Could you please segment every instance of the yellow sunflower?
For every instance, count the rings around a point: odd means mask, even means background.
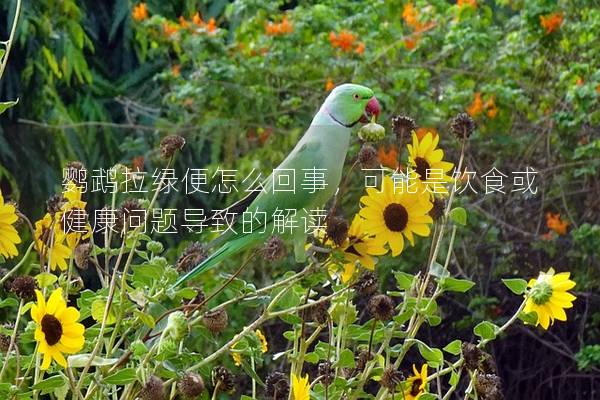
[[[404,400],[417,400],[426,392],[427,378],[428,377],[427,364],[423,364],[420,373],[414,364],[412,366],[414,375],[408,378],[406,382],[407,386],[404,393]]]
[[[420,141],[415,132],[412,135],[412,144],[407,145],[409,155],[408,162],[411,168],[416,172],[419,182],[423,185],[423,189],[433,194],[437,194],[444,195],[448,194],[447,183],[454,181],[452,177],[446,174],[453,169],[454,164],[449,162],[443,161],[444,154],[443,150],[437,148],[439,141],[439,135],[434,135],[429,131]]]
[[[18,255],[18,251],[15,245],[21,243],[21,240],[16,229],[13,225],[18,219],[15,206],[11,204],[5,204],[1,191],[0,192],[0,254],[5,258],[11,258]]]
[[[339,276],[344,283],[348,282],[352,277],[356,269],[356,265],[359,264],[363,267],[372,270],[375,268],[376,260],[373,256],[378,256],[385,255],[388,250],[364,229],[365,220],[356,214],[348,230],[348,234],[341,246],[336,246],[332,240],[328,239],[325,244],[333,248],[340,249],[343,251],[343,258],[344,262],[341,266],[341,271],[338,271],[339,265],[331,268],[330,273],[332,276],[339,272]],[[322,240],[326,235],[325,230],[318,230],[317,234]]]
[[[60,229],[55,229],[56,222],[54,222],[52,217],[48,212],[43,218],[35,223],[35,236],[36,246],[43,256],[49,263],[50,270],[60,269],[61,271],[65,271],[67,269],[68,265],[67,261],[72,254],[72,250],[64,244],[66,238]]]
[[[567,316],[564,310],[573,307],[573,302],[577,297],[567,291],[571,289],[577,284],[569,279],[570,273],[566,272],[555,274],[554,268],[550,268],[547,272],[540,272],[538,279],[531,279],[527,285],[530,289],[524,310],[525,313],[535,312],[538,318],[537,323],[546,329],[553,324],[555,319],[561,321],[567,321]]]
[[[39,345],[38,349],[39,353],[43,354],[43,360],[41,366],[41,370],[47,370],[53,360],[63,367],[67,367],[67,362],[63,354],[74,354],[78,352],[83,348],[84,342],[84,326],[77,322],[80,316],[79,311],[73,307],[67,307],[66,303],[63,297],[62,289],[59,288],[53,291],[46,304],[43,294],[36,289],[37,303],[32,306],[30,311],[32,320],[37,324],[34,336]]]
[[[266,353],[268,350],[268,343],[266,338],[262,331],[259,329],[258,328],[255,332],[256,335],[259,340],[261,347],[261,349],[262,353]]]
[[[434,220],[427,214],[433,206],[428,194],[421,191],[414,192],[408,189],[408,184],[403,180],[398,181],[395,186],[393,181],[389,176],[385,176],[382,183],[381,191],[371,188],[367,188],[367,195],[362,197],[360,201],[365,207],[361,209],[359,213],[364,219],[364,230],[375,236],[375,242],[382,245],[388,244],[394,257],[399,255],[404,250],[404,236],[414,246],[414,234],[425,237],[429,236],[430,232],[429,224]]]
[[[310,389],[309,378],[308,374],[303,377],[292,374],[292,400],[310,400]]]
[[[67,200],[61,207],[60,213],[57,213],[57,221],[60,221],[56,225],[57,229],[65,235],[68,247],[73,250],[78,245],[80,241],[89,238],[92,233],[91,227],[86,221],[84,229],[80,229],[76,232],[65,233],[64,231],[65,227],[74,227],[74,225],[80,223],[83,215],[87,221],[87,217],[85,213],[86,202],[82,201],[82,190],[73,181],[69,181],[66,188],[63,193],[63,197]],[[67,220],[71,218],[71,222]]]

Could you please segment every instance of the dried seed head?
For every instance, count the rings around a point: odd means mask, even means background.
[[[83,163],[79,161],[71,161],[65,167],[67,179],[71,181],[79,187],[85,187],[87,174],[86,169]]]
[[[366,366],[367,362],[373,359],[373,354],[367,350],[363,350],[356,356],[355,365],[356,365],[352,375],[355,376],[359,373],[363,372]]]
[[[197,265],[208,257],[208,253],[204,245],[199,242],[194,242],[187,247],[180,256],[177,261],[176,265],[178,272],[188,272],[189,270]]]
[[[377,291],[378,283],[377,277],[374,272],[368,270],[363,272],[355,284],[355,288],[359,295],[366,297],[371,295]]]
[[[182,149],[186,142],[184,138],[178,135],[169,135],[162,139],[160,146],[160,150],[162,158],[167,159],[173,156],[175,152]]]
[[[269,261],[276,261],[281,259],[285,256],[286,252],[285,244],[283,240],[278,236],[271,236],[265,243],[261,251],[264,258]]]
[[[86,243],[82,243],[77,246],[74,251],[74,257],[75,263],[77,267],[83,270],[87,269],[89,264],[92,247],[91,243],[87,242]]]
[[[314,304],[300,311],[300,317],[305,321],[312,321],[317,323],[321,325],[326,324],[329,318],[329,313],[330,301],[322,301]]]
[[[387,389],[393,393],[398,385],[405,379],[403,374],[398,370],[392,366],[388,366],[384,371],[380,381],[381,386]]]
[[[183,375],[181,379],[178,381],[177,386],[178,391],[181,396],[186,399],[196,399],[204,391],[205,387],[204,382],[201,376],[194,372],[188,372]]]
[[[215,387],[218,385],[220,390],[224,392],[231,392],[235,389],[234,375],[228,370],[222,366],[218,366],[213,369],[212,374],[212,382]]]
[[[368,305],[369,310],[372,316],[376,319],[382,321],[387,321],[393,318],[395,314],[395,305],[392,299],[388,296],[383,294],[379,294],[372,297]]]
[[[144,208],[140,201],[134,198],[125,199],[117,211],[116,214],[115,230],[120,232],[126,227],[130,227],[132,221],[145,217]],[[136,224],[139,221],[135,221]]]
[[[377,151],[373,146],[365,142],[361,147],[358,156],[358,160],[360,164],[362,169],[373,169],[379,167],[379,161]]]
[[[49,214],[53,215],[60,211],[62,207],[67,201],[62,195],[54,195],[49,198],[46,202],[46,207]]]
[[[477,372],[476,374],[474,387],[479,397],[483,400],[502,400],[504,397],[502,393],[502,387],[500,378],[494,374],[488,374]]]
[[[324,386],[328,386],[334,381],[335,375],[335,371],[330,361],[323,361],[318,364],[318,373]]]
[[[446,203],[444,199],[439,198],[435,198],[433,202],[433,207],[430,209],[429,214],[434,221],[437,221],[444,214]]]
[[[349,226],[347,221],[343,218],[333,216],[328,219],[326,229],[326,233],[327,237],[331,239],[337,246],[341,246],[347,238]]]
[[[392,122],[392,129],[399,141],[400,140],[409,136],[414,129],[418,128],[415,122],[412,118],[402,115],[393,117],[391,120]]]
[[[196,288],[197,294],[195,298],[191,300],[190,301],[188,304],[193,305],[198,305],[204,303],[204,302],[206,298],[205,294],[203,290],[199,288]]]
[[[151,375],[141,390],[138,396],[140,400],[165,400],[165,394],[163,386],[163,381],[155,375]]]
[[[474,120],[466,113],[459,113],[452,121],[450,127],[451,132],[458,138],[462,140],[465,140],[469,138],[475,129],[476,126]]]
[[[206,312],[203,317],[203,324],[214,334],[219,334],[223,332],[227,328],[228,324],[228,315],[225,309],[221,308],[213,311]]]
[[[10,291],[23,300],[29,300],[35,298],[35,290],[37,286],[34,278],[30,276],[17,276],[11,283],[10,287]]]
[[[268,400],[287,400],[289,395],[290,387],[286,375],[278,371],[274,371],[267,376],[265,384],[266,385],[265,389]]]
[[[461,346],[463,357],[465,361],[465,365],[468,369],[472,371],[478,369],[479,362],[482,352],[476,345],[467,342],[463,342]]]
[[[11,338],[10,337],[10,336],[4,334],[0,334],[0,352],[6,353],[7,352],[10,345]]]

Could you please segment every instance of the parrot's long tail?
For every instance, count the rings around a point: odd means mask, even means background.
[[[175,282],[174,287],[176,287],[189,280],[194,278],[203,272],[208,270],[214,267],[222,261],[235,254],[243,250],[252,244],[253,242],[250,237],[252,235],[245,235],[225,243],[212,254],[184,275],[182,276]]]

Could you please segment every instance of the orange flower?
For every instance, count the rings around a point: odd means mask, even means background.
[[[331,78],[328,78],[325,85],[325,90],[328,92],[334,89],[336,85],[335,84],[332,80]]]
[[[163,25],[163,31],[165,35],[165,36],[170,37],[172,36],[179,31],[179,25],[176,24],[171,22],[164,22]]]
[[[600,94],[600,84],[596,86],[596,91],[599,95]]]
[[[145,156],[141,155],[133,158],[132,163],[132,167],[133,171],[137,171],[137,172],[145,170],[144,169],[144,157]]]
[[[473,100],[467,109],[467,113],[472,117],[474,117],[480,114],[483,110],[483,103],[480,92],[476,92]]]
[[[563,14],[559,12],[549,14],[545,15],[540,15],[540,24],[545,30],[545,34],[550,34],[555,31],[559,29],[562,24],[564,18]]]
[[[398,152],[395,146],[391,146],[389,150],[386,148],[388,147],[381,145],[378,150],[378,156],[380,163],[384,166],[395,170],[399,167],[398,156]]]
[[[200,12],[197,12],[193,15],[192,20],[192,21],[195,25],[202,26],[204,25],[204,22],[202,18],[199,13]]]
[[[577,86],[582,86],[584,83],[584,81],[582,77],[578,76],[577,80],[576,81]]]
[[[565,235],[570,222],[561,220],[561,215],[558,213],[547,212],[545,215],[546,219],[546,224],[549,229],[555,232],[559,235]]]
[[[498,112],[498,109],[495,103],[495,98],[496,97],[492,96],[485,102],[484,107],[486,110],[488,117],[492,119],[496,117]]]
[[[280,24],[282,33],[292,33],[293,31],[293,26],[289,21],[287,17],[288,16],[284,16],[281,23]]]
[[[414,50],[412,49],[416,48],[418,41],[418,36],[412,36],[405,39],[404,42],[405,47],[409,50]]]
[[[181,66],[178,64],[176,64],[172,66],[171,71],[173,76],[175,77],[179,77],[180,75]]]
[[[189,27],[189,22],[182,16],[180,16],[179,19],[179,24],[181,28],[186,29]]]
[[[210,18],[208,22],[204,27],[208,33],[214,33],[216,30],[217,29],[216,22],[215,18]]]
[[[420,141],[424,138],[427,133],[431,132],[434,139],[438,136],[438,133],[436,129],[432,127],[419,127],[415,132],[419,141]]]
[[[411,1],[404,6],[402,14],[402,18],[406,23],[407,24],[412,27],[415,28],[419,26],[418,17],[418,13]]]
[[[460,7],[465,6],[469,6],[473,8],[476,8],[477,6],[477,1],[475,0],[457,0],[457,5]]]
[[[149,14],[147,8],[146,3],[143,2],[138,4],[133,8],[132,13],[132,17],[135,21],[140,22],[148,18]]]
[[[361,41],[355,49],[355,53],[361,55],[363,55],[365,50],[365,43]]]
[[[330,32],[329,37],[330,44],[334,48],[340,48],[343,52],[348,52],[352,51],[356,37],[354,34],[346,30],[342,30],[339,34],[335,34],[334,32]]]
[[[280,23],[269,22],[265,24],[265,31],[266,35],[271,36],[277,36],[292,33],[294,29],[292,24],[291,24],[288,19],[285,15]]]

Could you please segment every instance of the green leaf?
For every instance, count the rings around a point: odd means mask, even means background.
[[[70,368],[83,368],[90,360],[91,354],[75,354],[77,355],[72,355],[68,357],[67,361]],[[105,358],[95,356],[90,365],[93,366],[103,366],[112,365],[119,360],[116,358],[105,359]]]
[[[91,305],[91,313],[92,317],[95,321],[100,323],[103,322],[106,305],[106,301],[100,298],[93,301]],[[116,322],[116,317],[111,306],[109,309],[108,315],[106,319],[106,325],[110,325]]]
[[[149,314],[144,313],[138,310],[134,310],[134,313],[144,324],[150,328],[154,328],[155,326],[155,321],[153,317]]]
[[[61,375],[54,375],[39,382],[32,386],[32,389],[36,390],[40,390],[44,394],[49,393],[55,389],[63,386],[66,382],[65,378]]]
[[[355,366],[354,354],[353,353],[350,349],[344,349],[341,353],[338,361],[337,364],[338,367],[347,368],[351,368]]]
[[[1,308],[10,307],[16,307],[19,305],[19,301],[18,301],[13,297],[8,297],[0,301],[0,310]]]
[[[428,393],[424,393],[419,396],[419,400],[437,400],[438,398],[438,397],[432,394]]]
[[[437,368],[443,364],[443,354],[441,350],[436,348],[432,348],[420,341],[418,343],[418,348],[421,355],[432,367]]]
[[[42,52],[50,68],[55,75],[59,78],[61,78],[62,74],[59,68],[58,63],[53,53],[45,46],[42,47]]]
[[[461,352],[461,346],[462,344],[461,340],[458,340],[458,339],[451,342],[443,348],[443,350],[451,354],[455,355],[459,355]]]
[[[49,287],[54,284],[57,280],[58,279],[56,275],[49,273],[45,272],[37,275],[35,277],[38,287],[42,289],[48,287]]]
[[[456,386],[458,384],[459,380],[459,376],[457,372],[456,371],[452,371],[451,376],[449,380],[449,384],[452,386]]]
[[[0,114],[1,114],[18,103],[18,99],[14,101],[0,102]]]
[[[519,314],[518,318],[522,320],[524,323],[532,325],[536,325],[538,321],[538,317],[536,312],[534,311],[533,311],[528,313],[522,312]]]
[[[398,288],[402,290],[407,290],[411,287],[414,280],[414,276],[410,274],[400,271],[394,273]]]
[[[124,385],[129,384],[137,380],[135,368],[126,368],[121,370],[120,370],[115,373],[108,376],[103,379],[104,383],[114,385]]]
[[[430,271],[430,275],[434,276],[434,277],[442,279],[448,277],[450,274],[448,270],[443,267],[440,263],[434,261],[432,264]]]
[[[506,287],[514,293],[514,294],[519,295],[524,294],[527,289],[527,281],[526,281],[522,279],[517,278],[513,279],[502,279],[502,281]]]
[[[461,225],[466,225],[467,219],[467,213],[465,209],[461,207],[456,207],[450,211],[450,219],[455,223]]]
[[[447,291],[461,292],[462,293],[466,292],[473,287],[475,283],[469,280],[465,279],[460,279],[449,277],[441,280],[440,284],[443,289]]]
[[[499,328],[494,324],[488,321],[483,321],[474,327],[473,332],[478,336],[486,340],[492,340],[496,338],[497,332]]]

